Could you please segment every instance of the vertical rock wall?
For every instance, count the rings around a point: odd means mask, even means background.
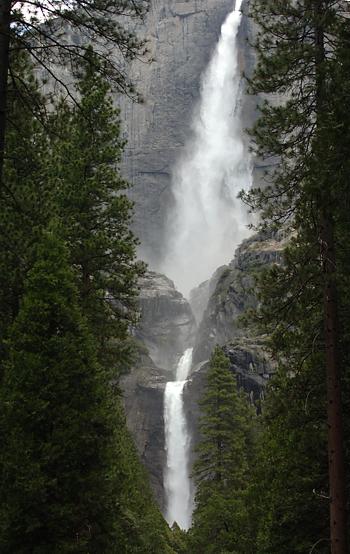
[[[171,171],[180,155],[190,131],[191,116],[199,98],[200,78],[207,65],[219,36],[221,25],[233,6],[233,0],[153,0],[142,34],[147,38],[153,62],[148,64],[140,61],[133,62],[130,68],[130,75],[144,99],[144,104],[133,104],[124,98],[120,99],[127,140],[123,169],[126,176],[133,186],[130,194],[135,202],[134,229],[141,241],[140,255],[156,269],[162,256],[164,230],[172,203],[171,182]],[[240,58],[242,70],[250,72],[254,62],[254,56],[246,40],[252,32],[248,18],[243,17],[240,33]],[[254,117],[255,99],[244,97],[244,125],[250,125]]]

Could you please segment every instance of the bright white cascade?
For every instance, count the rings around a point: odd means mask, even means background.
[[[191,367],[193,349],[190,348],[185,351],[178,364],[176,374],[176,381],[168,382],[165,389],[164,406],[165,438],[167,461],[164,478],[164,483],[167,501],[167,509],[166,518],[170,526],[176,521],[179,526],[184,529],[188,529],[191,523],[192,505],[191,485],[188,465],[189,443],[189,439],[183,405],[183,389]]]
[[[240,190],[249,188],[251,184],[251,172],[250,161],[242,138],[243,132],[240,119],[241,75],[238,58],[237,35],[241,19],[242,0],[236,0],[235,6],[222,26],[220,38],[208,67],[202,78],[200,100],[192,124],[193,135],[185,147],[185,153],[175,169],[173,177],[173,188],[175,203],[166,250],[168,253],[161,270],[173,280],[180,291],[186,296],[192,288],[210,277],[217,268],[232,259],[235,247],[248,235],[247,226],[247,215],[242,203],[236,197]]]

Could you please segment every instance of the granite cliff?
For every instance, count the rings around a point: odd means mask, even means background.
[[[274,370],[274,365],[265,348],[266,337],[253,335],[240,327],[239,319],[245,309],[256,304],[253,287],[255,271],[272,263],[280,263],[282,253],[287,241],[287,237],[258,234],[244,241],[238,249],[231,263],[218,269],[211,280],[199,286],[193,293],[198,317],[203,312],[201,321],[197,329],[190,305],[174,287],[173,283],[165,276],[151,271],[140,282],[140,302],[141,320],[134,334],[138,345],[138,357],[133,370],[122,379],[128,425],[134,437],[141,458],[149,472],[153,489],[159,504],[164,511],[163,469],[165,465],[164,436],[164,391],[166,382],[173,379],[173,372],[182,353],[191,343],[195,345],[193,370],[189,381],[184,390],[184,398],[188,424],[191,431],[193,450],[198,439],[199,401],[204,389],[209,356],[215,343],[221,345],[229,358],[231,371],[237,375],[238,383],[250,396],[252,401],[258,406],[266,384]],[[207,307],[202,308],[207,300]]]
[[[126,98],[117,99],[121,106],[127,141],[123,169],[124,174],[133,185],[130,194],[135,202],[134,230],[141,241],[140,255],[156,270],[163,255],[163,237],[172,203],[172,173],[175,163],[179,158],[190,132],[191,117],[199,97],[201,75],[207,65],[218,38],[223,21],[233,6],[233,0],[153,0],[142,33],[147,39],[153,63],[135,60],[128,71],[145,102],[141,104],[132,103]],[[253,50],[248,46],[247,38],[251,39],[254,32],[251,20],[243,16],[239,36],[239,54],[242,71],[250,73],[254,64]],[[256,99],[243,95],[243,126],[250,126],[255,118]],[[248,4],[247,0],[243,5],[246,12]]]
[[[148,272],[140,281],[140,323],[134,331],[135,340],[137,347],[137,355],[133,369],[121,379],[121,387],[123,391],[128,426],[134,438],[140,457],[149,473],[152,487],[160,507],[164,510],[163,470],[165,463],[163,406],[165,383],[173,379],[176,365],[183,352],[194,341],[195,321],[189,304],[175,288],[172,282],[166,276],[153,272]]]
[[[243,242],[238,248],[234,258],[229,265],[219,268],[207,285],[203,283],[199,288],[192,292],[192,299],[198,296],[196,290],[202,290],[206,285],[211,293],[197,332],[194,350],[194,364],[208,359],[212,350],[215,345],[223,346],[229,342],[233,337],[238,338],[244,336],[245,332],[239,324],[239,319],[245,310],[256,306],[256,298],[254,294],[254,273],[261,268],[273,263],[279,263],[287,240],[283,235],[277,237],[260,233],[251,237]]]
[[[195,329],[195,320],[190,305],[175,288],[173,282],[165,276],[154,272],[148,272],[140,281],[140,293],[139,300],[141,317],[140,322],[135,331],[136,338],[145,345],[151,358],[156,366],[165,368],[168,373],[168,380],[172,379],[172,373],[177,362],[184,350],[193,344]]]

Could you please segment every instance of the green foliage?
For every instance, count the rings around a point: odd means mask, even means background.
[[[50,177],[59,215],[65,223],[65,236],[70,245],[71,261],[77,271],[79,288],[83,310],[98,341],[101,360],[109,365],[113,363],[120,370],[124,368],[131,350],[126,340],[130,324],[136,321],[135,299],[137,292],[137,280],[144,268],[135,258],[137,241],[129,229],[131,217],[132,204],[123,191],[129,187],[117,170],[125,142],[120,137],[120,124],[119,113],[113,106],[108,85],[98,72],[99,63],[94,53],[90,50],[82,67],[77,89],[81,99],[79,106],[70,107],[64,103],[60,104],[53,123],[57,138],[53,144],[53,153],[50,163]]]
[[[257,43],[258,62],[256,72],[250,84],[252,92],[282,95],[277,102],[262,102],[261,116],[252,132],[256,153],[264,159],[278,160],[274,170],[266,177],[267,184],[250,192],[244,199],[262,215],[262,227],[289,228],[292,238],[285,252],[283,266],[275,266],[258,277],[259,305],[255,320],[262,331],[270,335],[270,347],[278,366],[278,371],[269,389],[263,413],[264,429],[261,438],[253,493],[256,497],[257,552],[329,552],[329,482],[327,468],[326,350],[329,346],[324,329],[336,326],[336,318],[340,321],[339,338],[335,346],[342,369],[342,385],[346,388],[348,380],[348,333],[345,313],[349,308],[348,282],[349,234],[347,202],[349,197],[347,172],[348,164],[349,115],[344,112],[344,99],[348,92],[346,69],[349,50],[348,23],[342,11],[348,9],[345,2],[302,0],[297,2],[276,0],[264,1],[254,0],[252,14],[260,28]],[[330,317],[324,306],[325,297],[332,304],[334,317]],[[338,288],[339,310],[335,303]]]
[[[193,518],[193,525],[189,533],[189,551],[194,553],[253,552],[251,542],[247,498],[249,467],[249,460],[252,453],[252,413],[247,401],[242,394],[238,392],[236,380],[229,368],[229,362],[220,348],[216,347],[213,353],[207,377],[207,384],[201,404],[202,416],[200,420],[200,438],[194,472],[197,488]]]
[[[254,478],[255,483],[250,491],[254,503],[257,539],[256,552],[260,554],[274,552],[307,552],[320,540],[315,552],[328,552],[329,545],[328,510],[327,433],[326,414],[326,386],[322,318],[322,296],[320,286],[315,286],[319,274],[317,262],[310,255],[310,244],[300,235],[291,241],[285,252],[283,267],[276,266],[264,272],[259,283],[260,297],[260,309],[256,317],[261,329],[268,334],[270,350],[278,363],[278,369],[267,390],[266,399],[263,404],[262,429],[259,439],[259,448],[255,463]]]
[[[52,212],[45,160],[49,159],[49,139],[41,123],[44,116],[43,100],[38,91],[37,84],[33,78],[27,56],[21,53],[14,57],[13,64],[21,75],[9,90],[8,109],[7,136],[4,171],[4,181],[0,191],[0,350],[0,362],[5,353],[5,345],[4,340],[9,326],[17,314],[23,287],[23,279],[31,264],[32,251],[40,233],[40,227],[47,222],[47,216]],[[28,103],[28,89],[33,102]]]
[[[2,381],[0,391],[1,480],[0,549],[3,553],[91,552],[95,553],[144,554],[172,553],[172,535],[156,506],[145,474],[126,426],[121,396],[116,384],[116,369],[125,368],[130,356],[128,326],[135,316],[136,280],[142,269],[135,261],[135,240],[128,228],[132,206],[123,193],[127,185],[120,177],[116,168],[122,151],[119,118],[108,97],[108,86],[94,72],[93,54],[89,52],[91,64],[87,61],[80,84],[81,109],[61,104],[57,114],[50,114],[49,122],[26,56],[18,57],[16,62],[22,73],[23,95],[19,86],[11,91],[5,174],[0,200],[0,261],[1,275],[0,316]],[[27,103],[26,87],[37,100],[35,106]]]
[[[67,263],[67,252],[51,231],[45,235],[37,249],[37,261],[29,272],[19,313],[10,332],[8,360],[1,392],[2,415],[1,424],[4,441],[1,459],[2,483],[1,551],[6,552],[32,551],[37,552],[81,552],[87,549],[100,551],[112,543],[118,484],[109,467],[115,449],[117,425],[114,417],[113,400],[106,375],[97,364],[93,340],[79,311],[73,275]]]

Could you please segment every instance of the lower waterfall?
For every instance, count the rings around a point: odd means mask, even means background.
[[[183,529],[187,529],[191,526],[192,503],[191,484],[189,472],[189,438],[183,404],[183,389],[191,367],[193,349],[190,348],[185,351],[178,364],[176,372],[176,380],[167,383],[165,391],[164,402],[165,442],[167,460],[164,477],[164,483],[167,501],[166,518],[170,526],[175,522]]]

